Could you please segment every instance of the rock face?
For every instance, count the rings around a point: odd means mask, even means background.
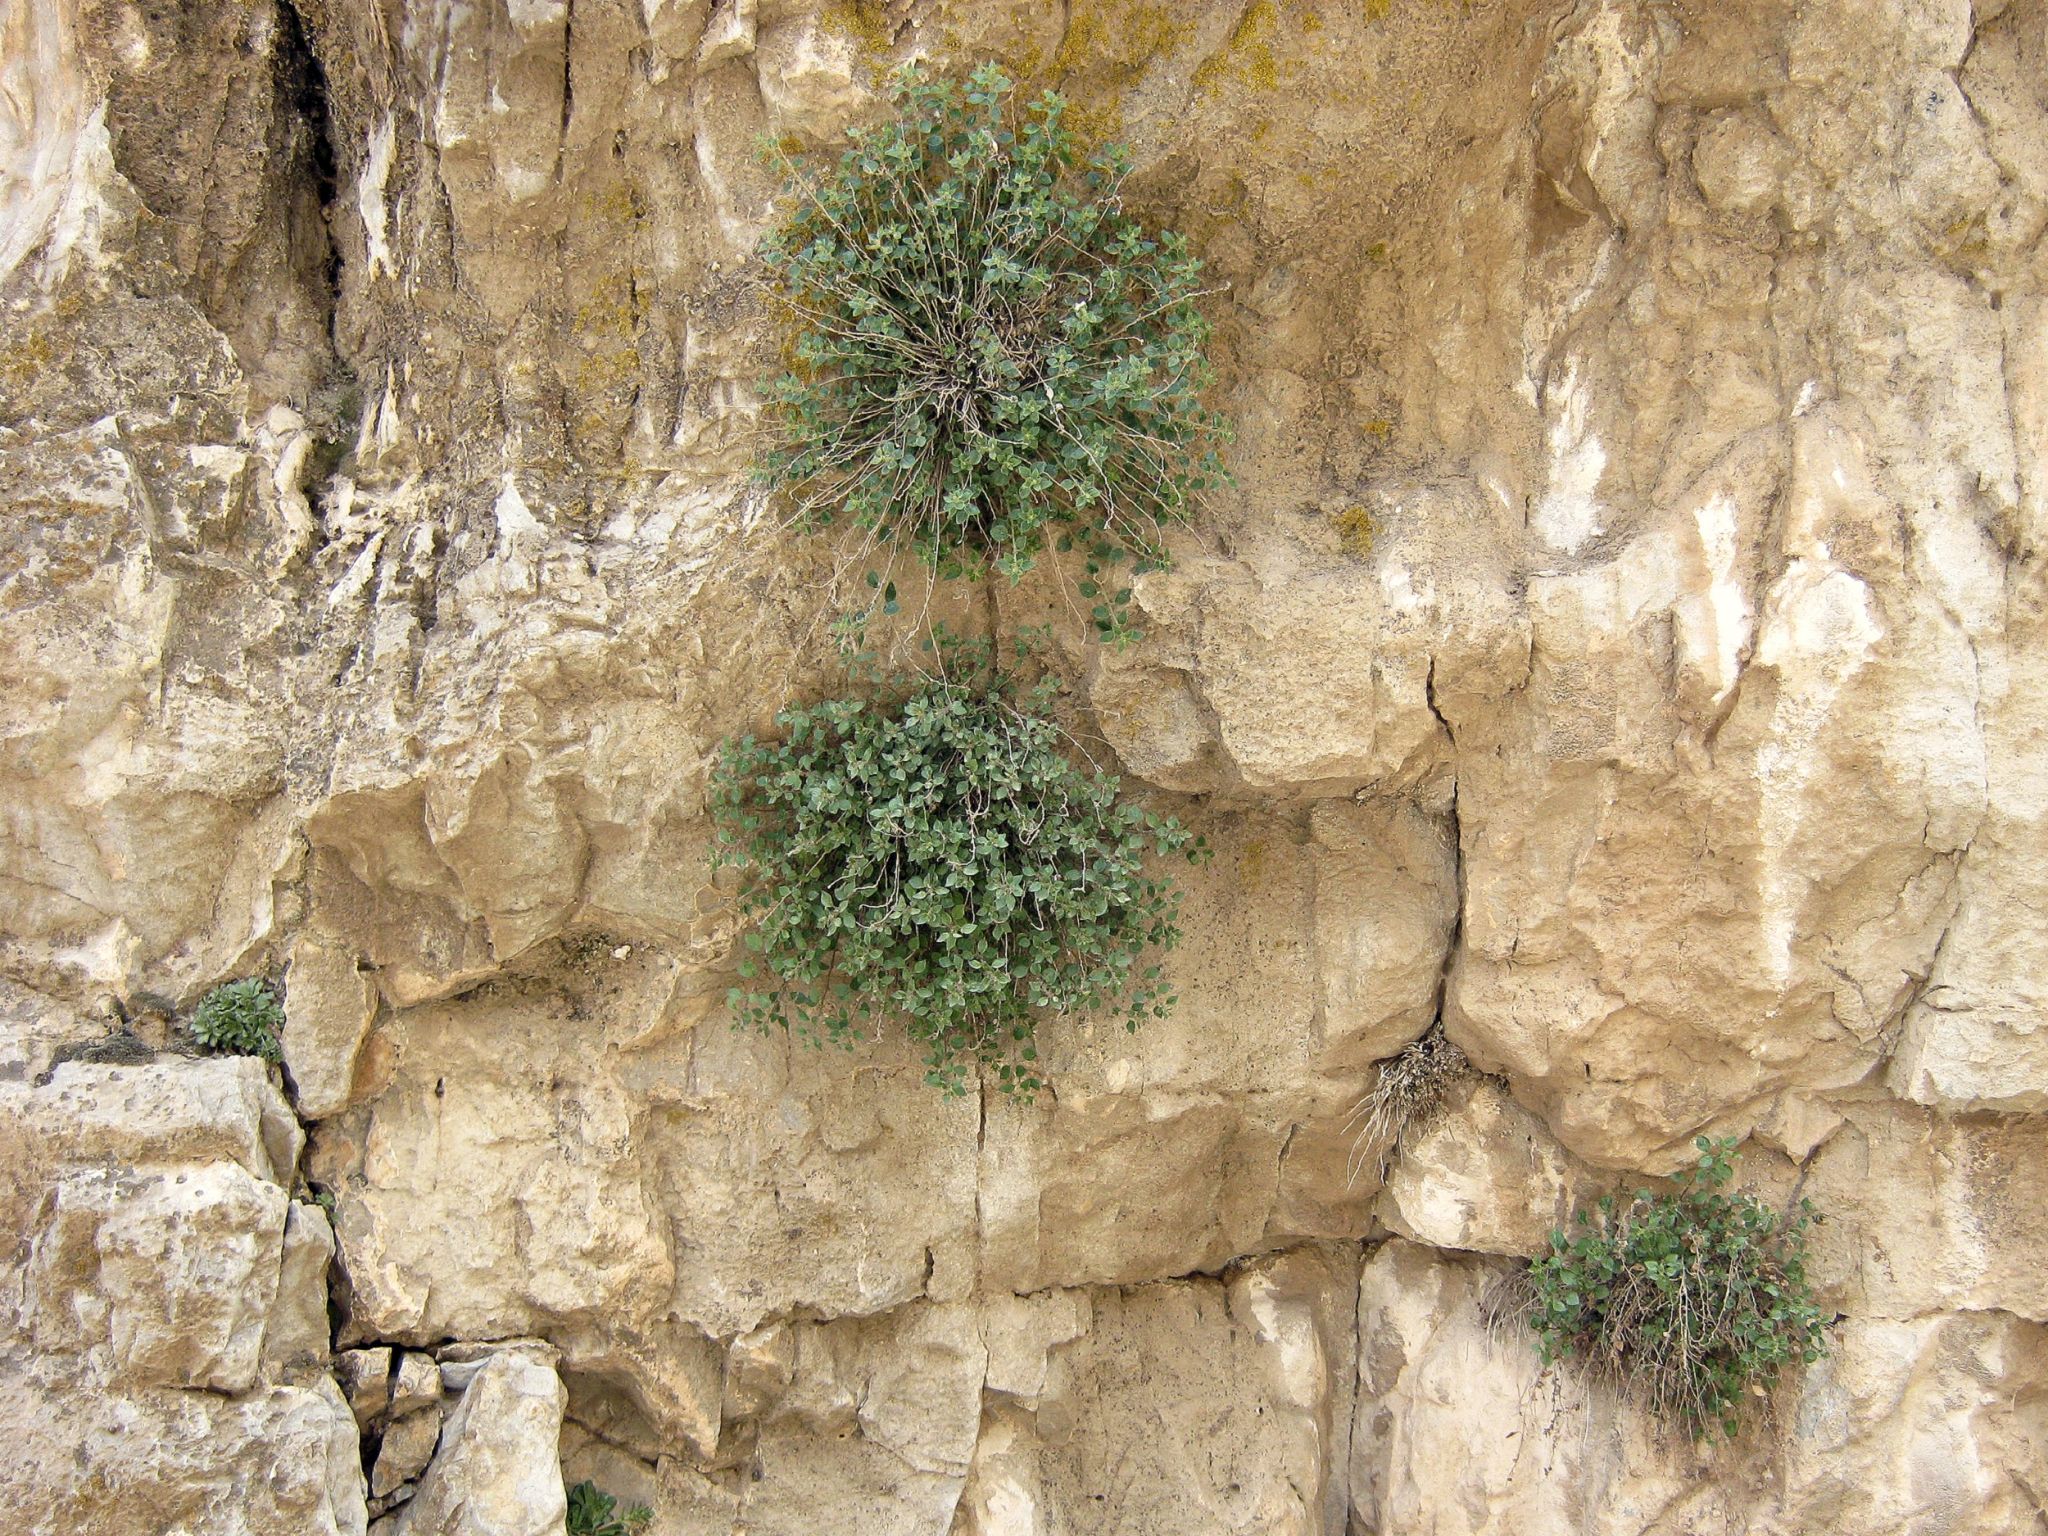
[[[766,1533],[2047,1531],[2048,1172],[2048,4],[2041,0],[1396,0],[1008,5],[989,0],[0,0],[0,980],[0,1426],[0,1493],[34,1533],[558,1533],[565,1477],[652,1507],[660,1536]],[[1181,815],[1217,852],[1187,885],[1175,1015],[1134,1036],[1085,1018],[1045,1025],[1039,1102],[939,1098],[895,1034],[844,1057],[729,1028],[735,923],[708,863],[707,775],[720,741],[831,685],[828,621],[857,557],[782,530],[749,475],[775,331],[752,255],[778,194],[756,143],[829,153],[911,56],[951,68],[993,56],[1134,149],[1126,201],[1204,254],[1235,477],[1134,590],[1145,637],[1121,652],[1094,644],[1058,561],[984,596],[939,589],[931,611],[968,624],[1045,625],[1081,731],[1146,804]],[[1696,1447],[1602,1383],[1540,1367],[1492,1288],[1580,1201],[1675,1170],[1701,1133],[1745,1137],[1744,1179],[1822,1209],[1813,1262],[1832,1342],[1735,1448]],[[1356,1106],[1382,1063],[1436,1024],[1475,1067],[1380,1160],[1353,1158]],[[185,1057],[178,1018],[216,981],[282,978],[284,1066]]]
[[[355,1420],[328,1372],[327,1275],[334,1244],[323,1212],[288,1196],[299,1147],[297,1122],[258,1062],[246,1058],[106,1067],[67,1062],[40,1085],[0,1084],[9,1136],[0,1141],[0,1214],[7,1224],[0,1269],[0,1424],[10,1446],[0,1490],[32,1531],[93,1533],[202,1530],[250,1536],[279,1531],[362,1536],[366,1511]]]

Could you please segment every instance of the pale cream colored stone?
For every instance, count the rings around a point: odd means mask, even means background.
[[[758,0],[733,0],[732,4],[718,8],[702,39],[698,56],[699,68],[706,68],[749,53],[755,47]]]
[[[1276,1128],[1247,1123],[1238,1108],[1218,1096],[1184,1101],[1161,1096],[1069,1094],[1051,1112],[991,1105],[983,1146],[979,1201],[984,1283],[1024,1293],[1056,1285],[1127,1283],[1158,1275],[1209,1269],[1253,1244],[1271,1209],[1281,1137]]]
[[[560,1530],[566,1504],[558,1448],[565,1394],[551,1365],[528,1353],[509,1349],[487,1357],[442,1426],[440,1448],[421,1481],[417,1495],[402,1509],[397,1529],[406,1536],[544,1536]]]
[[[0,0],[0,503],[0,802],[0,1323],[34,1330],[0,1400],[32,1463],[0,1472],[9,1501],[81,1532],[361,1530],[353,1429],[317,1386],[319,1222],[288,1205],[300,1132],[258,1063],[50,1064],[125,1019],[143,1035],[218,979],[293,964],[288,1060],[338,1212],[348,1338],[445,1348],[451,1390],[486,1380],[476,1342],[540,1334],[561,1354],[564,1469],[533,1433],[510,1482],[588,1472],[682,1531],[1375,1531],[2008,1531],[2040,1488],[2038,1117],[2044,1103],[2040,553],[2048,534],[2048,369],[2039,252],[2048,206],[2037,0],[1319,7],[1309,22],[1222,0],[1175,6],[540,0],[160,9]],[[751,253],[779,195],[759,137],[827,139],[877,111],[886,70],[913,53],[949,72],[997,56],[1133,146],[1129,207],[1189,232],[1203,268],[1234,476],[1168,534],[1177,567],[1132,581],[1145,638],[1122,653],[1093,644],[1071,561],[933,608],[972,627],[1046,622],[1085,749],[1217,845],[1187,886],[1173,1019],[1046,1021],[1038,1105],[936,1099],[899,1031],[829,1056],[727,1030],[731,891],[708,878],[705,772],[719,742],[834,684],[822,630],[852,545],[788,536],[747,476],[775,341]],[[1584,1163],[1617,1180],[1682,1165],[1699,1133],[1754,1133],[1762,1184],[1818,1203],[1814,1271],[1847,1320],[1756,1447],[1699,1457],[1614,1399],[1537,1379],[1525,1341],[1482,1332],[1470,1302],[1494,1266],[1393,1240],[1346,1278],[1374,1219],[1443,1244],[1526,1253]],[[1375,1062],[1442,1013],[1450,1037],[1511,1083],[1417,1128],[1386,1189],[1347,1178],[1345,1121]]]
[[[223,1536],[271,1536],[286,1531],[313,1536],[363,1536],[366,1524],[364,1487],[354,1421],[331,1380],[319,1378],[307,1387],[266,1387],[237,1400],[202,1391],[79,1391],[77,1378],[8,1356],[0,1359],[0,1429],[12,1451],[0,1461],[0,1496],[24,1515],[24,1530],[62,1530],[72,1536],[176,1536],[201,1530]]]
[[[1688,1529],[1703,1533],[1891,1532],[1961,1517],[1960,1529],[1993,1531],[2024,1504],[2041,1455],[2024,1418],[2002,1408],[2043,1345],[2040,1327],[1996,1313],[1889,1322],[1857,1319],[1831,1330],[1830,1357],[1792,1378],[1773,1399],[1781,1418],[1768,1439],[1782,1460],[1777,1471],[1756,1461],[1756,1439],[1705,1449],[1650,1421],[1641,1407],[1587,1384],[1571,1366],[1540,1377],[1529,1340],[1517,1331],[1490,1333],[1478,1315],[1478,1300],[1498,1271],[1395,1240],[1380,1248],[1366,1266],[1360,1296],[1362,1399],[1377,1402],[1352,1442],[1354,1514],[1366,1529],[1462,1532],[1640,1532],[1645,1509],[1682,1511]]]
[[[326,1369],[331,1351],[328,1275],[336,1250],[333,1232],[325,1212],[315,1205],[294,1201],[289,1208],[283,1235],[275,1301],[266,1323],[262,1349],[262,1369],[273,1380],[292,1370]]]
[[[1550,1232],[1567,1226],[1572,1209],[1600,1192],[1586,1170],[1559,1145],[1539,1119],[1525,1111],[1496,1083],[1482,1079],[1455,1086],[1440,1107],[1410,1123],[1399,1141],[1375,1210],[1388,1227],[1403,1237],[1439,1248],[1533,1257],[1547,1250]]]
[[[1027,1406],[1035,1408],[1047,1384],[1051,1350],[1085,1334],[1092,1320],[1088,1291],[1057,1290],[1025,1296],[991,1295],[980,1300],[980,1328],[989,1353],[985,1390],[1014,1398]]]
[[[854,38],[843,23],[836,28],[817,16],[804,16],[761,31],[756,38],[755,65],[761,91],[776,133],[796,133],[812,139],[830,138],[845,128],[856,110],[866,104],[869,93],[856,78],[859,65]]]
[[[21,1102],[20,1110],[55,1153],[72,1156],[112,1157],[144,1166],[164,1166],[220,1160],[233,1161],[256,1178],[275,1182],[291,1176],[304,1135],[260,1060],[237,1056],[196,1059],[170,1057],[145,1065],[115,1066],[69,1063],[57,1067],[49,1083]]]
[[[1701,133],[1692,153],[1692,169],[1702,194],[1710,204],[1742,214],[1764,213],[1774,202],[1791,156],[1767,122],[1748,114],[1735,113],[1717,117]]]
[[[1197,1280],[1099,1293],[1090,1332],[1060,1352],[1060,1377],[1036,1415],[1038,1484],[1004,1500],[1041,1508],[1046,1529],[1103,1532],[1124,1528],[1318,1533],[1327,1528],[1323,1494],[1329,1444],[1320,1422],[1340,1354],[1316,1333],[1313,1311],[1290,1298],[1286,1284],[1245,1280],[1228,1293],[1213,1281]]]
[[[399,1351],[391,1386],[390,1416],[396,1420],[422,1408],[438,1405],[442,1397],[442,1385],[439,1367],[431,1356],[413,1351]]]
[[[2048,1267],[2036,1261],[2048,1234],[2048,1216],[2036,1194],[2048,1177],[2048,1141],[2033,1116],[1951,1117],[1905,1105],[1881,1104],[1846,1107],[1847,1123],[1814,1154],[1803,1193],[1826,1217],[1813,1236],[1812,1277],[1855,1316],[1910,1318],[1945,1309],[2004,1311],[2035,1322],[2048,1322]]]
[[[780,1322],[755,1330],[735,1340],[728,1352],[724,1383],[724,1412],[735,1418],[756,1416],[777,1400],[793,1380],[796,1361],[797,1336],[789,1324]]]
[[[386,1413],[390,1405],[394,1351],[388,1347],[341,1350],[334,1355],[334,1374],[360,1427],[366,1430]]]
[[[1040,1442],[1034,1417],[1011,1404],[999,1403],[985,1413],[976,1441],[975,1453],[958,1507],[958,1528],[970,1536],[1050,1536],[1049,1513],[1038,1494],[1043,1477]]]
[[[1455,831],[1400,801],[1318,805],[1311,820],[1318,849],[1314,898],[1320,1046],[1317,1068],[1324,1073],[1356,1072],[1391,1055],[1426,1031],[1438,1005],[1445,953],[1456,917]]]
[[[564,1380],[572,1416],[613,1443],[652,1461],[673,1453],[678,1444],[705,1462],[716,1456],[722,1428],[726,1351],[693,1327],[665,1321],[623,1327],[620,1319],[561,1329],[552,1334],[564,1357]]]
[[[38,1236],[23,1278],[29,1301],[28,1331],[40,1349],[93,1356],[93,1374],[125,1386],[200,1386],[233,1395],[254,1386],[266,1327],[275,1303],[289,1201],[282,1190],[231,1164],[213,1163],[174,1173],[132,1174],[87,1169],[64,1174],[55,1187],[48,1224]]]
[[[917,1304],[879,1318],[812,1325],[799,1334],[794,1378],[760,1425],[755,1456],[760,1476],[743,1484],[735,1528],[792,1535],[811,1529],[821,1517],[854,1520],[877,1532],[909,1533],[946,1529],[957,1504],[976,1442],[987,1357],[971,1306]]]
[[[373,1336],[423,1343],[441,1337],[491,1337],[527,1331],[539,1316],[572,1322],[621,1305],[648,1305],[668,1291],[672,1276],[667,1249],[630,1155],[633,1144],[629,1105],[614,1085],[594,1081],[577,1098],[560,1100],[504,1056],[504,1041],[464,1037],[459,1006],[418,1018],[414,1049],[392,1087],[371,1106],[358,1189],[343,1188],[337,1215],[357,1326]],[[559,1032],[560,1022],[541,1016],[524,1021],[537,1042]],[[418,1137],[431,1126],[439,1151],[427,1156]],[[457,1054],[435,1056],[431,1040],[448,1041]]]
[[[375,1015],[377,1000],[374,985],[359,971],[351,954],[302,935],[293,945],[286,986],[286,1020],[282,1041],[286,1066],[291,1072],[299,1113],[310,1120],[323,1118],[349,1106],[357,1056]]]

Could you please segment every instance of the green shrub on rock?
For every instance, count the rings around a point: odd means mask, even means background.
[[[986,64],[962,86],[909,67],[895,78],[896,117],[858,133],[835,170],[808,177],[787,161],[792,208],[760,250],[796,323],[787,372],[770,387],[781,438],[764,475],[791,493],[803,523],[821,526],[843,512],[859,526],[908,543],[941,575],[1023,572],[1052,524],[1090,557],[1083,589],[1102,633],[1123,636],[1128,593],[1109,572],[1127,557],[1162,562],[1161,524],[1186,518],[1191,497],[1220,479],[1220,419],[1200,404],[1209,327],[1197,309],[1199,266],[1178,234],[1150,235],[1122,204],[1128,157],[1118,147],[1086,155],[1065,123],[1065,102],[1051,91],[1019,110],[1003,71]]]
[[[1577,1236],[1554,1230],[1549,1251],[1529,1272],[1534,1305],[1530,1316],[1545,1364],[1571,1356],[1642,1390],[1655,1410],[1675,1416],[1697,1435],[1734,1434],[1746,1399],[1763,1395],[1785,1366],[1813,1362],[1825,1351],[1824,1320],[1805,1275],[1805,1234],[1813,1213],[1805,1201],[1789,1223],[1746,1192],[1726,1195],[1736,1140],[1699,1138],[1697,1165],[1680,1175],[1676,1193],[1658,1196],[1641,1189],[1625,1207],[1608,1195],[1577,1215]]]
[[[1173,1002],[1156,965],[1138,966],[1143,951],[1177,941],[1178,889],[1143,870],[1147,851],[1203,856],[1207,848],[1177,821],[1119,801],[1117,780],[1076,766],[1048,709],[1054,685],[1027,686],[987,661],[946,675],[888,680],[874,698],[842,698],[781,712],[782,740],[728,742],[712,784],[720,862],[749,872],[742,908],[754,921],[732,1004],[739,1021],[847,1045],[894,1014],[924,1047],[929,1081],[954,1095],[965,1091],[971,1067],[988,1068],[999,1088],[1028,1097],[1039,1087],[1033,1025],[1039,1015],[1116,1007],[1132,1030],[1145,1015],[1164,1016]]]
[[[200,1002],[190,1021],[191,1033],[200,1044],[215,1053],[253,1055],[272,1062],[282,1059],[281,1032],[285,1022],[284,1010],[266,982],[254,977],[214,987]]]
[[[646,1505],[633,1505],[620,1512],[615,1496],[600,1491],[593,1481],[585,1480],[566,1489],[567,1510],[565,1524],[566,1536],[633,1536],[652,1522],[653,1513]]]

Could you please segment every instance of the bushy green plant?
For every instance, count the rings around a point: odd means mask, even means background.
[[[1735,1140],[1700,1137],[1697,1164],[1680,1175],[1676,1192],[1657,1196],[1640,1189],[1625,1207],[1603,1196],[1592,1213],[1578,1212],[1576,1236],[1554,1230],[1548,1253],[1531,1268],[1532,1323],[1545,1364],[1572,1356],[1644,1389],[1654,1410],[1677,1416],[1695,1435],[1734,1434],[1747,1396],[1763,1397],[1785,1365],[1813,1362],[1825,1351],[1824,1320],[1805,1275],[1805,1233],[1813,1213],[1805,1201],[1788,1223],[1746,1191],[1731,1196],[1720,1191],[1732,1176]]]
[[[652,1512],[646,1505],[635,1505],[618,1512],[616,1498],[599,1490],[593,1481],[586,1480],[567,1488],[566,1536],[633,1536],[652,1521]]]
[[[781,437],[763,472],[771,484],[790,490],[803,522],[821,526],[842,512],[860,526],[909,543],[942,576],[1028,570],[1050,523],[1088,556],[1088,578],[1080,587],[1103,634],[1126,636],[1129,593],[1113,572],[1125,561],[1162,563],[1161,524],[1186,518],[1192,496],[1220,480],[1221,419],[1201,405],[1209,327],[1197,308],[1199,266],[1178,234],[1149,235],[1121,201],[1129,158],[1120,147],[1086,154],[1065,122],[1065,102],[1051,91],[1019,109],[1003,71],[985,64],[962,86],[908,66],[893,81],[897,116],[858,133],[834,170],[809,176],[785,158],[790,210],[760,250],[795,321],[788,371],[769,388]]]
[[[280,1035],[286,1018],[282,1007],[266,982],[256,977],[219,985],[206,994],[195,1010],[189,1025],[194,1038],[216,1053],[254,1055],[273,1062],[282,1058]]]
[[[970,1067],[988,1068],[999,1088],[1029,1097],[1039,1086],[1033,1023],[1040,1014],[1117,1007],[1132,1030],[1145,1015],[1164,1016],[1174,1000],[1142,952],[1176,943],[1179,890],[1144,871],[1145,852],[1207,854],[1179,822],[1119,801],[1117,780],[1077,766],[1049,710],[1055,685],[1028,686],[984,656],[972,665],[955,653],[949,675],[882,680],[874,696],[833,699],[778,715],[783,739],[728,742],[712,782],[718,862],[748,871],[742,910],[754,920],[732,1005],[739,1022],[796,1029],[805,1039],[851,1045],[853,1036],[896,1014],[924,1047],[929,1081],[954,1095],[965,1091]]]

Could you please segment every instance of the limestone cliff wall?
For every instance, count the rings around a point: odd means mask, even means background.
[[[0,1213],[0,1489],[31,1532],[559,1532],[563,1474],[652,1504],[656,1533],[2048,1533],[2048,2],[1996,0],[0,0]],[[1134,198],[1206,256],[1236,480],[1138,590],[1143,642],[1096,648],[1057,568],[934,610],[1052,628],[1053,657],[1126,784],[1211,839],[1170,967],[1181,1007],[1136,1037],[1062,1020],[1040,1039],[1052,1089],[1031,1106],[937,1097],[900,1039],[828,1056],[727,1027],[733,925],[707,865],[706,775],[720,740],[823,685],[841,549],[780,533],[748,476],[770,329],[751,256],[775,195],[757,140],[829,146],[905,57],[1005,61],[1135,148]],[[1680,1166],[1698,1133],[1745,1136],[1747,1180],[1811,1198],[1833,1347],[1739,1446],[1700,1448],[1486,1322],[1487,1287],[1581,1198]],[[1349,1176],[1347,1119],[1380,1062],[1438,1022],[1478,1069],[1388,1163]],[[181,1055],[175,1017],[215,981],[261,971],[288,987],[287,1075]]]

